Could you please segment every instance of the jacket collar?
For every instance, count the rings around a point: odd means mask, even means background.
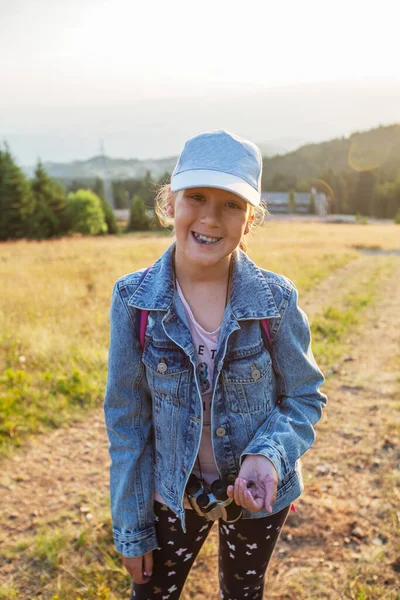
[[[248,256],[238,248],[234,253],[233,258],[232,282],[230,304],[233,315],[239,320],[272,318],[280,316],[270,288],[262,272]],[[168,310],[172,302],[175,291],[173,266],[174,242],[151,267],[138,287],[128,300],[128,304],[143,310]]]

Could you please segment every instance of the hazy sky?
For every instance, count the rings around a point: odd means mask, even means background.
[[[338,0],[329,4],[315,0],[273,2],[266,0],[219,0],[150,2],[146,0],[116,0],[104,2],[88,0],[0,0],[0,136],[44,133],[49,129],[68,127],[68,123],[58,123],[46,118],[46,110],[105,107],[137,103],[149,98],[178,98],[203,96],[209,102],[214,97],[251,94],[259,90],[305,82],[356,80],[378,77],[400,79],[400,67],[396,2],[380,1]]]

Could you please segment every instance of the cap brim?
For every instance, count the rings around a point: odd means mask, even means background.
[[[188,170],[174,175],[171,180],[171,191],[175,192],[184,189],[196,187],[212,187],[229,191],[239,196],[253,206],[259,206],[261,199],[261,195],[259,191],[255,189],[249,184],[241,178],[224,172],[208,170]]]

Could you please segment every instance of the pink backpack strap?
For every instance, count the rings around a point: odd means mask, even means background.
[[[261,325],[264,332],[267,340],[268,342],[269,348],[266,349],[270,350],[270,348],[272,348],[270,333],[269,328],[269,323],[268,319],[265,319],[261,320]]]
[[[145,340],[145,335],[146,331],[149,312],[148,310],[137,309],[135,319],[135,326],[136,334],[139,339],[140,345],[143,351],[144,350]],[[149,271],[151,267],[150,267],[145,270],[140,279],[139,284],[140,285],[145,277]]]
[[[140,317],[139,339],[142,350],[144,349],[145,341],[145,335],[146,331],[149,312],[148,310],[141,310]]]

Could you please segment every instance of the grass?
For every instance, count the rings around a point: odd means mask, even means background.
[[[366,263],[367,269],[356,274],[350,283],[351,291],[343,296],[335,305],[328,304],[321,313],[314,316],[312,320],[311,327],[313,342],[313,351],[317,361],[323,368],[333,366],[346,351],[346,340],[350,329],[363,321],[364,310],[372,303],[376,302],[379,297],[379,289],[382,281],[390,275],[396,259],[390,258],[380,258],[376,263]]]
[[[1,408],[2,415],[0,421],[1,450],[4,454],[9,448],[22,445],[26,434],[42,432],[49,428],[57,428],[68,420],[82,416],[83,410],[97,405],[101,396],[101,390],[104,383],[104,374],[93,370],[83,371],[79,369],[71,363],[72,372],[65,373],[62,369],[58,373],[49,371],[28,373],[21,369],[7,368],[0,377],[0,385],[2,389]]]
[[[28,436],[58,427],[74,419],[85,417],[89,408],[101,404],[105,386],[108,339],[108,311],[113,282],[121,275],[153,263],[171,242],[171,238],[164,235],[139,234],[102,238],[77,238],[43,242],[0,243],[1,272],[0,283],[3,292],[0,303],[0,456],[23,444]],[[331,272],[354,258],[357,254],[347,246],[345,238],[335,251],[321,250],[315,242],[316,234],[326,249],[325,233],[320,230],[310,238],[309,225],[297,225],[295,229],[268,223],[253,237],[251,256],[261,265],[274,271],[283,271],[299,285],[301,291],[308,289]],[[271,249],[267,254],[264,249],[269,245]]]
[[[56,527],[47,527],[35,536],[26,537],[7,552],[7,559],[16,561],[21,566],[16,579],[0,586],[0,599],[18,597],[36,597],[54,600],[80,600],[89,599],[112,600],[128,597],[132,580],[122,567],[118,553],[114,549],[111,537],[111,524],[107,515],[109,510],[104,506],[103,515],[99,514],[95,522],[89,524],[82,519],[78,525],[68,522],[60,529]]]
[[[0,301],[0,456],[21,445],[27,437],[86,415],[88,409],[101,403],[105,385],[108,339],[108,310],[113,281],[123,274],[153,263],[171,242],[171,238],[164,235],[137,234],[104,238],[76,238],[45,242],[0,243],[1,289],[5,292]],[[295,282],[302,295],[337,269],[357,257],[353,245],[376,244],[383,248],[394,248],[397,239],[395,227],[377,225],[359,226],[269,222],[251,238],[250,255],[261,267],[283,273]],[[319,325],[331,338],[347,314],[338,315],[333,306],[323,317]],[[347,315],[349,319],[356,309],[349,307]]]
[[[0,260],[3,266],[0,284],[5,292],[0,303],[0,455],[24,443],[27,436],[58,427],[71,420],[84,417],[89,409],[101,403],[105,386],[108,338],[108,310],[112,284],[119,275],[153,263],[171,241],[167,236],[141,235],[94,239],[78,238],[48,242],[21,242],[0,245]],[[334,271],[357,256],[347,235],[349,227],[340,225],[274,224],[268,223],[252,239],[250,256],[260,265],[274,271],[283,272],[297,284],[301,293],[307,291]],[[368,298],[354,297],[345,312],[338,313],[336,307],[329,308],[314,327],[322,353],[328,349],[333,354],[332,341],[342,328],[354,318],[357,303],[368,302]],[[382,246],[381,226],[369,226],[369,240],[377,239]],[[386,244],[391,245],[392,228],[386,226]],[[365,229],[354,226],[353,230],[362,240]],[[330,344],[323,349],[323,339],[329,339]]]

